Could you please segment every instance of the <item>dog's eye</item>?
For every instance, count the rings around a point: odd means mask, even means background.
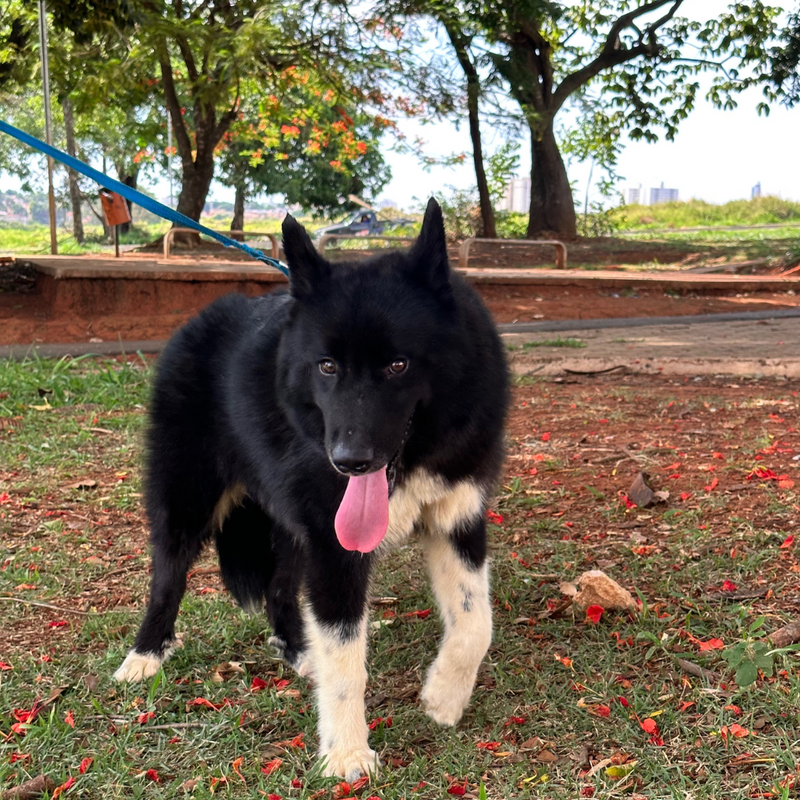
[[[337,371],[337,366],[335,362],[331,359],[324,359],[319,362],[319,368],[322,373],[326,375],[334,375]]]
[[[408,360],[404,358],[395,358],[392,362],[388,368],[388,373],[394,375],[399,374],[403,372],[407,369],[408,365]]]

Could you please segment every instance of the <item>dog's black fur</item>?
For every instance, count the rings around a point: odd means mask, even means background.
[[[244,607],[266,607],[275,635],[285,643],[285,659],[294,664],[307,646],[297,599],[302,591],[320,622],[347,630],[363,617],[375,554],[346,551],[339,543],[332,524],[350,475],[389,465],[390,489],[402,487],[408,476],[421,468],[451,484],[466,480],[490,490],[498,475],[503,454],[502,435],[507,398],[507,375],[503,349],[489,314],[474,291],[449,269],[440,208],[431,200],[418,241],[407,253],[391,253],[356,263],[330,264],[316,252],[303,228],[289,216],[283,224],[284,246],[290,269],[290,291],[252,299],[233,294],[216,301],[175,335],[160,358],[150,411],[147,507],[152,527],[153,569],[150,604],[134,645],[136,652],[163,655],[175,637],[174,625],[189,568],[206,541],[215,536],[224,584]],[[486,559],[485,524],[480,517],[452,532],[453,541],[463,560],[477,569]],[[212,517],[223,494],[233,486],[243,486],[246,493],[215,532]],[[333,360],[337,374],[323,374],[320,362]],[[399,359],[408,366],[397,374],[391,367]]]

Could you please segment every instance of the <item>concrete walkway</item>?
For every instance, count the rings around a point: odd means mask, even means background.
[[[702,323],[640,325],[628,328],[604,328],[561,330],[557,332],[504,333],[503,338],[511,350],[510,358],[513,371],[518,374],[560,375],[572,372],[586,373],[616,370],[652,374],[691,375],[714,374],[800,377],[800,319],[788,318]],[[579,348],[553,345],[559,339],[576,339],[586,345]]]

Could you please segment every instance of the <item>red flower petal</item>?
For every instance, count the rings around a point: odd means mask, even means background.
[[[603,606],[598,605],[590,605],[586,610],[586,616],[587,620],[593,624],[598,624],[604,612]]]
[[[655,720],[651,718],[647,718],[640,722],[640,726],[645,732],[649,734],[654,735],[658,734],[658,726]]]
[[[736,591],[738,587],[735,583],[731,581],[726,579],[722,585],[722,591],[729,592]]]
[[[145,776],[148,780],[152,781],[157,783],[160,782],[160,776],[156,769],[151,768],[146,771]]]
[[[72,709],[65,715],[65,723],[74,729],[75,727],[74,715]]]
[[[76,782],[76,778],[70,776],[63,784],[57,787],[53,792],[52,796],[52,800],[56,800],[61,794],[69,790]]]
[[[451,795],[461,796],[465,794],[467,786],[467,782],[466,780],[462,783],[454,782],[447,788],[447,793]]]
[[[779,547],[779,549],[788,549],[793,546],[794,540],[794,535],[789,535]]]
[[[278,758],[275,758],[263,765],[261,771],[266,775],[270,775],[274,773],[278,769],[279,769],[282,763],[282,759]]]
[[[79,774],[85,774],[91,766],[93,762],[93,758],[89,757],[85,757],[81,762],[79,768]]]

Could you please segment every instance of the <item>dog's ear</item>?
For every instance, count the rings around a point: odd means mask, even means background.
[[[328,280],[330,276],[330,265],[317,251],[304,227],[288,213],[282,222],[283,246],[289,268],[290,294],[297,299],[307,299],[317,292]]]
[[[431,198],[427,205],[419,237],[410,250],[409,255],[414,273],[418,279],[437,291],[448,293],[450,286],[449,278],[450,272],[442,211],[435,199]]]

